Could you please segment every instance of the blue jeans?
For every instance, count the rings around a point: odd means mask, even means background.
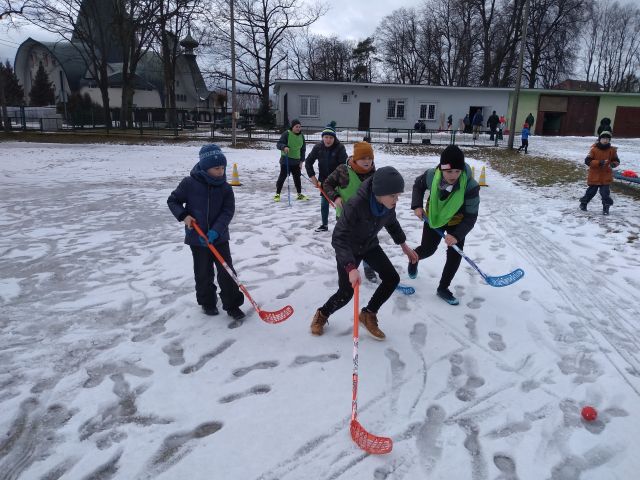
[[[321,213],[322,225],[328,225],[329,207],[329,203],[322,193],[320,193],[321,199]]]

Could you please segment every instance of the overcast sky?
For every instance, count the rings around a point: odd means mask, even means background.
[[[396,2],[391,0],[324,0],[329,7],[328,13],[313,25],[311,29],[313,33],[328,35],[336,35],[341,39],[360,40],[372,35],[383,17],[390,14],[393,10],[403,7],[412,7],[420,5],[423,0],[403,0]],[[27,38],[31,37],[37,40],[48,41],[55,40],[57,36],[33,26],[26,26],[17,31],[6,32],[0,30],[0,59],[3,63],[7,58],[13,64],[18,46]]]

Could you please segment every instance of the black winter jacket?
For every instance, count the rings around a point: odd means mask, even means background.
[[[386,211],[383,216],[376,216],[371,212],[372,176],[362,183],[357,193],[346,203],[343,213],[339,218],[333,232],[332,241],[338,263],[345,268],[351,264],[355,265],[355,256],[362,258],[365,253],[379,245],[377,234],[384,226],[396,244],[403,244],[406,240],[406,236],[397,219],[395,209]]]
[[[203,172],[199,171],[197,163],[189,177],[184,178],[168,198],[167,203],[171,211],[178,221],[183,221],[186,216],[190,215],[195,218],[198,224],[205,233],[212,228],[218,232],[219,237],[215,243],[229,241],[230,237],[228,227],[233,217],[235,210],[235,197],[231,186],[226,182],[219,186],[209,185],[202,176]],[[201,246],[197,232],[193,229],[189,229],[185,227],[185,239],[183,243],[194,246]]]
[[[319,169],[318,181],[322,182],[340,165],[346,163],[347,155],[344,145],[336,139],[331,147],[327,148],[322,141],[315,145],[305,161],[306,172],[309,177],[315,176],[316,174],[313,166],[316,160],[318,160],[318,171]]]

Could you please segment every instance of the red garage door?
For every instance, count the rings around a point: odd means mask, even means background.
[[[614,122],[614,133],[616,137],[627,137],[640,138],[640,107],[625,107],[617,106]]]

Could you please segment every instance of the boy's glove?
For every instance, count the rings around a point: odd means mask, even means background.
[[[209,243],[213,244],[219,237],[219,236],[218,232],[212,229],[207,232],[207,238]],[[203,246],[207,246],[207,242],[201,237],[199,235],[198,239],[201,245]]]
[[[602,167],[604,167],[606,162],[605,160],[600,160],[599,162],[599,166]]]

